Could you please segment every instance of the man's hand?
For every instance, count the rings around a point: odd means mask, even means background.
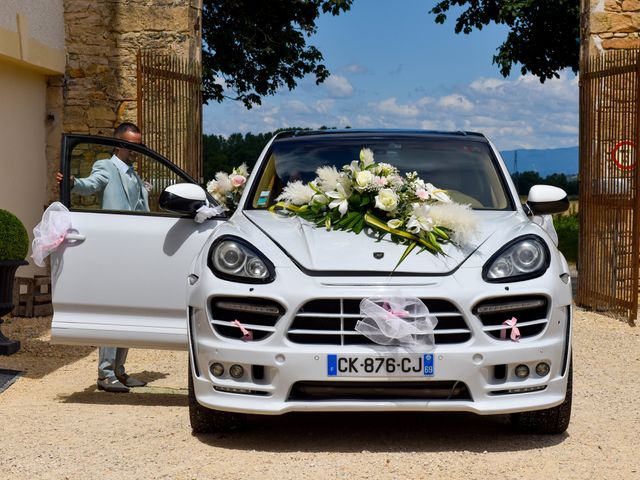
[[[63,181],[64,177],[62,173],[61,172],[57,172],[55,175],[55,178],[58,184],[59,184]],[[73,187],[75,183],[75,178],[74,176],[70,176],[71,187]]]

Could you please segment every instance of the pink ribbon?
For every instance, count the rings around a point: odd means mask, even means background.
[[[252,341],[253,339],[253,333],[242,325],[239,320],[238,321],[237,319],[233,321],[233,324],[237,326],[241,331],[243,335],[242,340],[247,341]]]
[[[506,339],[506,333],[509,326],[511,329],[510,339],[515,342],[519,341],[521,335],[519,330],[516,325],[517,325],[517,319],[514,317],[510,318],[512,319],[506,320],[502,323],[503,327],[500,333],[500,339]]]
[[[384,302],[383,304],[383,308],[388,311],[390,315],[397,317],[405,317],[409,315],[409,312],[405,310],[393,310],[389,304],[390,303]]]

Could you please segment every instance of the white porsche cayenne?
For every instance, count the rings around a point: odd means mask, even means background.
[[[568,265],[557,248],[553,230],[541,216],[564,211],[569,203],[563,190],[536,185],[523,206],[498,151],[482,134],[467,132],[369,131],[284,132],[270,141],[258,160],[234,215],[194,223],[195,210],[214,200],[162,157],[143,147],[111,139],[70,135],[64,139],[63,167],[66,174],[79,174],[98,154],[121,145],[139,154],[138,170],[153,182],[153,167],[171,170],[174,185],[155,185],[150,194],[150,213],[104,211],[78,197],[63,183],[62,200],[71,210],[73,231],[64,248],[53,254],[54,314],[52,333],[54,342],[158,348],[189,348],[189,398],[191,426],[196,433],[228,429],[241,425],[248,414],[278,414],[300,411],[463,411],[481,414],[509,414],[518,432],[559,433],[567,429],[571,411],[571,336],[572,298]],[[357,157],[363,147],[370,148],[378,162],[387,162],[403,172],[416,171],[421,178],[445,190],[454,201],[472,206],[480,230],[470,246],[444,245],[445,255],[413,252],[394,270],[406,247],[363,230],[360,234],[316,227],[294,215],[276,214],[271,208],[289,180],[311,181],[320,166],[341,167]],[[356,330],[363,298],[395,295],[420,298],[437,321],[432,348],[376,344]]]

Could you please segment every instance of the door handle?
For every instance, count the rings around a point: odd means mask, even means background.
[[[65,237],[66,240],[77,241],[84,241],[86,238],[86,236],[82,234],[78,233],[67,233]]]

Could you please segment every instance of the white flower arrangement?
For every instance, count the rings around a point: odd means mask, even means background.
[[[215,178],[207,183],[207,190],[217,202],[225,208],[225,210],[232,212],[237,208],[238,203],[246,185],[247,180],[249,176],[248,166],[244,163],[238,167],[233,168],[231,173],[220,171],[215,174]]]
[[[331,229],[351,231],[358,235],[366,225],[378,231],[381,238],[390,234],[392,241],[408,246],[397,265],[417,246],[436,254],[444,252],[440,245],[448,243],[461,244],[469,242],[477,231],[477,220],[469,205],[454,203],[446,192],[419,178],[417,172],[411,172],[402,177],[397,168],[389,164],[375,162],[371,149],[363,148],[360,153],[360,158],[343,167],[341,171],[332,166],[324,166],[317,169],[317,177],[307,184],[297,181],[288,183],[276,200],[280,201],[270,210],[287,210],[317,225]]]

